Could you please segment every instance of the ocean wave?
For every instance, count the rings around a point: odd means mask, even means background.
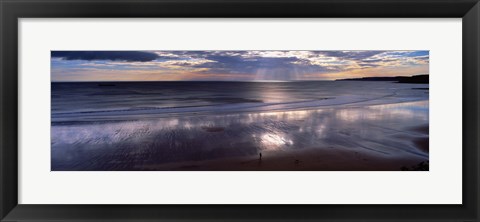
[[[237,112],[262,112],[275,111],[298,110],[304,109],[334,107],[354,105],[370,105],[390,103],[395,103],[419,100],[418,98],[389,98],[395,96],[393,94],[374,97],[358,96],[343,96],[327,98],[322,98],[315,100],[282,102],[276,103],[252,102],[225,104],[212,104],[191,106],[169,107],[140,107],[124,109],[108,109],[72,112],[56,112],[52,113],[52,122],[69,120],[73,119],[78,120],[98,120],[102,118],[112,119],[116,119],[124,117],[132,117],[137,116],[152,115],[156,117],[169,116],[179,114],[185,115],[192,114],[224,113]]]

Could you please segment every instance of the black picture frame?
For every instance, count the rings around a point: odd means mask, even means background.
[[[120,0],[116,1],[102,0],[0,0],[1,30],[0,42],[1,46],[0,104],[0,215],[1,221],[170,221],[307,221],[479,221],[479,142],[478,138],[479,112],[480,12],[479,0],[242,0]],[[231,17],[286,18],[299,17],[308,18],[313,17],[426,18],[438,18],[451,17],[462,18],[463,70],[462,78],[463,88],[463,204],[459,205],[34,205],[18,204],[18,79],[18,18],[78,18],[187,17],[207,17],[222,18]]]

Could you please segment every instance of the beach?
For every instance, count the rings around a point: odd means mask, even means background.
[[[428,170],[429,152],[429,119],[428,84],[403,84],[388,82],[314,81],[310,82],[260,83],[231,82],[139,83],[52,83],[51,170],[56,171],[106,171],[113,170],[136,171],[287,171],[377,171]]]

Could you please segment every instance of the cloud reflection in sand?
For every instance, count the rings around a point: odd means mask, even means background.
[[[385,158],[404,158],[412,157],[428,160],[428,154],[416,147],[414,141],[419,138],[428,138],[428,133],[410,130],[415,127],[428,126],[428,101],[413,102],[357,107],[332,108],[313,110],[255,113],[243,113],[219,115],[199,115],[141,120],[63,125],[52,126],[52,164],[52,170],[133,170],[154,164],[188,161],[197,161],[230,157],[241,157],[256,156],[260,152],[268,152],[268,155],[302,149],[326,149],[334,147],[341,147],[353,150],[361,150],[372,155],[380,155]]]

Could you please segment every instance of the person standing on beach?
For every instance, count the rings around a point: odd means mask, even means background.
[[[259,160],[263,159],[262,158],[262,153],[260,151],[259,156]]]

